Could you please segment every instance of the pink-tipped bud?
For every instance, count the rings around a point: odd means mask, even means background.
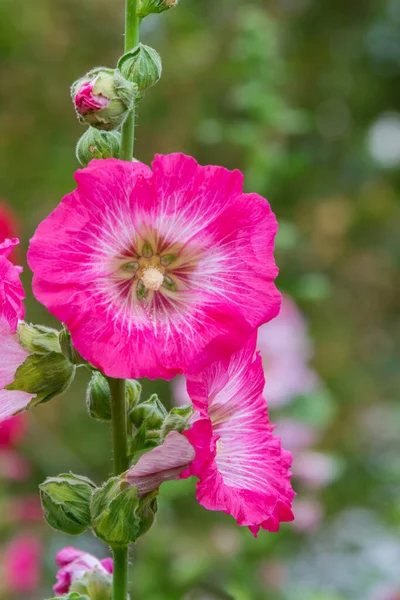
[[[127,81],[117,69],[95,68],[73,84],[71,91],[73,101],[76,112],[80,121],[101,130],[114,130],[120,127],[134,106],[135,98],[137,94],[137,87],[134,83]]]

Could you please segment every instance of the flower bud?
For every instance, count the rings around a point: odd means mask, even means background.
[[[84,360],[73,346],[70,333],[65,327],[59,332],[59,345],[62,353],[71,363],[76,365],[81,364],[85,362]]]
[[[97,488],[92,495],[91,503],[92,525],[94,531],[97,536],[104,541],[114,547],[136,541],[138,534],[138,520],[136,516],[136,511],[139,503],[136,488],[128,486],[128,483],[119,477],[113,477],[100,488]]]
[[[89,414],[93,418],[100,421],[111,421],[111,395],[109,385],[105,377],[99,372],[94,372],[87,388],[86,401]]]
[[[128,410],[128,414],[140,401],[141,394],[142,390],[142,385],[136,380],[126,380],[126,398]]]
[[[155,393],[148,400],[136,405],[130,413],[130,418],[135,427],[140,428],[144,422],[148,430],[156,429],[160,429],[167,415],[167,411]]]
[[[75,108],[80,121],[101,130],[111,130],[119,128],[133,108],[138,86],[126,80],[118,70],[105,68],[95,68],[72,85],[71,92]]]
[[[137,46],[122,56],[119,60],[118,67],[123,75],[127,80],[136,84],[141,94],[148,88],[157,83],[161,76],[162,68],[161,57],[154,49],[139,42]]]
[[[53,351],[56,352],[60,352],[60,347],[58,339],[58,332],[57,330],[40,325],[29,324],[21,320],[18,325],[17,331],[20,344],[27,350],[30,352],[41,353],[45,353]]]
[[[164,441],[167,435],[172,431],[176,431],[180,433],[185,430],[189,428],[189,419],[193,413],[192,405],[189,404],[184,406],[173,408],[165,419],[161,428],[160,436],[160,440]]]
[[[174,7],[178,4],[178,0],[138,0],[138,6],[137,13],[140,18],[143,18],[153,13],[160,13],[164,11]]]
[[[71,474],[62,474],[57,477],[51,477],[39,486],[44,516],[48,524],[55,529],[73,535],[77,535],[84,532],[90,525],[90,499],[95,486],[88,478]]]
[[[121,134],[116,131],[101,131],[91,126],[82,136],[77,143],[76,152],[76,156],[80,164],[85,168],[91,160],[94,159],[119,158],[120,154],[121,138]]]

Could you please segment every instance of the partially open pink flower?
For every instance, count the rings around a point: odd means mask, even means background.
[[[25,431],[25,418],[23,415],[19,415],[8,419],[0,423],[0,450],[6,448],[10,448],[14,446],[19,442],[23,435]]]
[[[95,94],[93,90],[96,80],[83,82],[77,91],[74,97],[74,103],[77,110],[80,114],[85,115],[89,111],[100,110],[108,106],[110,99],[100,94]]]
[[[5,318],[0,318],[0,422],[8,418],[27,407],[34,395],[26,392],[14,390],[3,389],[14,381],[15,373],[18,368],[25,360],[29,353],[19,344],[17,336],[12,330],[9,324]]]
[[[6,588],[12,593],[20,594],[33,592],[38,588],[40,581],[42,552],[40,543],[38,539],[30,536],[20,536],[11,541],[5,549],[2,558],[2,564]]]
[[[130,468],[126,475],[126,478],[130,485],[138,487],[138,496],[142,496],[156,489],[164,482],[170,480],[178,479],[180,474],[189,467],[190,463],[195,459],[195,451],[193,447],[185,436],[175,431],[171,431],[166,437],[163,444],[151,450],[142,456],[134,466]]]
[[[261,354],[265,371],[266,381],[265,393],[270,406],[276,406],[286,404],[297,396],[309,392],[315,388],[318,382],[317,374],[309,367],[309,362],[312,356],[312,346],[308,336],[306,324],[299,310],[293,301],[288,297],[284,295],[281,310],[277,318],[269,323],[263,325],[259,330],[257,348]]]
[[[196,359],[201,364],[226,357],[239,348],[259,325],[273,318],[279,312],[280,298],[273,281],[277,274],[273,254],[276,220],[266,200],[255,194],[242,194],[243,176],[237,171],[232,172],[220,167],[200,167],[193,158],[180,154],[156,157],[152,170],[143,164],[109,159],[91,162],[88,168],[77,172],[78,189],[65,197],[55,211],[40,224],[31,242],[28,259],[34,274],[33,287],[35,295],[70,330],[75,347],[82,356],[109,376],[133,378],[143,377],[168,379],[184,371]]]
[[[273,436],[273,428],[269,423],[267,405],[262,395],[264,386],[264,376],[260,355],[254,357],[255,339],[254,336],[243,349],[232,355],[229,363],[219,361],[212,364],[198,374],[188,376],[188,392],[200,417],[189,430],[184,432],[196,450],[196,457],[187,474],[198,475],[197,498],[204,507],[211,510],[220,510],[232,515],[240,525],[249,526],[255,537],[261,527],[270,531],[278,531],[280,522],[294,520],[291,506],[294,493],[290,484],[290,474],[291,454],[281,449],[279,438]]]
[[[67,594],[73,582],[80,579],[89,571],[96,569],[102,572],[112,574],[113,572],[113,564],[112,560],[108,558],[101,561],[92,555],[72,547],[66,547],[59,552],[56,557],[56,562],[60,569],[57,574],[57,583],[54,585],[53,589],[56,594]]]
[[[25,295],[20,278],[20,274],[23,268],[15,266],[11,263],[8,257],[14,247],[20,242],[17,238],[4,240],[0,245],[0,316],[5,317],[10,325],[12,332],[16,331],[18,320],[24,318],[25,311],[23,301]]]

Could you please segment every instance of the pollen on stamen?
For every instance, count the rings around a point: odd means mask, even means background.
[[[158,291],[162,284],[163,283],[164,277],[160,270],[155,267],[150,266],[150,267],[145,268],[141,277],[141,280],[146,288],[146,289],[154,291]]]

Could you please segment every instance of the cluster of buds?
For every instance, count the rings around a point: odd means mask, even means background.
[[[99,488],[88,478],[70,473],[48,478],[40,487],[40,492],[44,516],[48,524],[53,528],[72,535],[79,535],[91,527],[98,537],[113,547],[134,542],[149,529],[153,522],[157,511],[158,488],[164,481],[177,478],[194,458],[193,448],[181,432],[188,428],[192,410],[191,406],[177,407],[168,412],[155,393],[147,399],[142,399],[141,385],[136,381],[129,379],[126,383],[126,402],[130,428],[133,432],[129,436],[129,450],[131,467],[120,476],[111,478]],[[99,371],[93,371],[86,393],[87,405],[90,416],[101,421],[111,421],[111,396],[108,381]],[[64,351],[68,356],[75,357],[74,350],[66,333],[61,335]],[[72,591],[82,592],[81,588]]]
[[[79,140],[76,149],[76,155],[79,162],[85,168],[91,160],[97,158],[119,158],[121,151],[121,136],[119,131],[147,89],[155,84],[160,79],[162,71],[161,59],[158,53],[152,48],[139,43],[135,48],[130,50],[119,59],[117,68],[98,67],[93,69],[74,83],[70,89],[75,110],[80,122],[89,126],[88,130]],[[141,0],[138,5],[138,17],[141,19],[152,13],[160,13],[176,5],[178,0]]]

